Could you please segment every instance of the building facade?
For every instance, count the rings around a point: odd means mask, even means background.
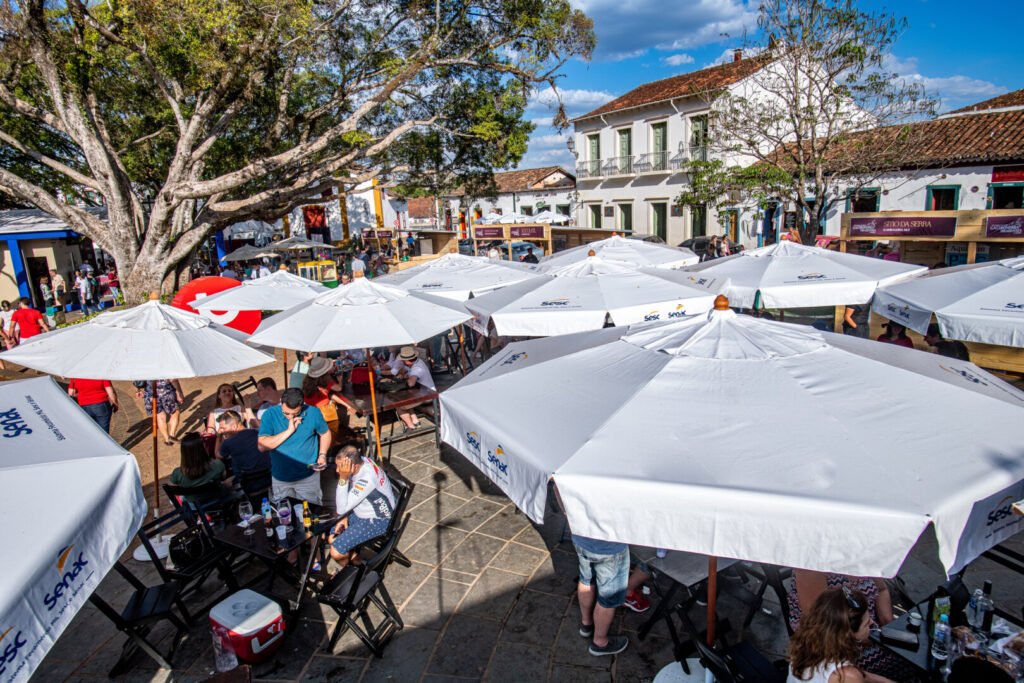
[[[694,236],[727,233],[736,241],[749,244],[757,242],[750,215],[741,227],[742,211],[716,216],[703,209],[684,209],[675,205],[675,199],[690,180],[683,169],[687,161],[713,158],[708,143],[708,119],[714,94],[726,89],[751,89],[750,77],[770,63],[761,56],[744,59],[738,50],[732,62],[642,85],[620,97],[574,120],[574,133],[571,148],[577,159],[576,173],[579,198],[575,219],[578,226],[654,235],[673,245]],[[744,163],[742,157],[723,159],[729,163]]]
[[[0,300],[12,301],[17,298],[26,297],[31,299],[35,307],[42,309],[44,305],[39,285],[42,278],[50,278],[49,269],[56,269],[70,287],[74,281],[74,274],[84,261],[96,262],[90,242],[74,231],[72,227],[36,209],[0,211]]]
[[[445,198],[445,222],[467,237],[466,229],[476,220],[490,213],[509,215],[515,213],[532,216],[546,209],[573,218],[575,205],[576,177],[559,166],[551,166],[498,173],[494,174],[495,194],[491,196],[473,197],[459,191]]]

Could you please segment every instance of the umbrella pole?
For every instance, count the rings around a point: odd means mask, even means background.
[[[286,388],[288,387],[288,368],[287,353],[287,349],[282,349],[283,353],[283,387]]]
[[[158,448],[157,407],[157,394],[156,381],[151,381],[152,395],[152,428],[153,450],[154,482],[154,505],[153,514],[154,518],[159,518],[159,471]]]
[[[717,558],[714,556],[709,556],[708,561],[707,603],[707,645],[712,648],[715,640],[716,620],[717,584]]]
[[[369,373],[370,384],[371,404],[373,415],[373,424],[374,438],[376,446],[377,460],[379,463],[383,463],[378,420],[377,404],[375,394],[375,370],[373,358],[368,347],[366,351]]]
[[[467,364],[466,353],[464,343],[464,337],[462,325],[456,327],[459,341],[460,353],[460,364],[463,377],[466,375]]]

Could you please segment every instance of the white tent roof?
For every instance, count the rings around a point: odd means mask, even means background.
[[[194,301],[190,306],[202,312],[212,310],[223,311],[253,310],[264,311],[281,311],[310,300],[323,293],[329,291],[327,287],[315,281],[292,274],[281,268],[270,275],[252,280],[246,280],[240,285]]]
[[[549,270],[543,275],[467,301],[465,306],[475,315],[474,326],[483,331],[492,319],[499,336],[546,336],[601,329],[609,316],[615,325],[624,325],[647,320],[665,320],[706,312],[712,305],[716,293],[692,286],[685,274],[666,269],[637,267],[629,263],[607,260],[594,256]]]
[[[625,238],[617,235],[611,237],[568,249],[546,257],[541,262],[541,269],[546,270],[585,260],[591,250],[602,259],[627,262],[639,266],[674,268],[694,264],[699,261],[699,257],[689,249]]]
[[[460,304],[438,297],[409,292],[393,286],[377,284],[363,277],[356,277],[353,282],[328,291],[312,300],[265,319],[250,339],[250,343],[296,350],[327,351],[413,344],[445,331],[468,320],[471,316]]]
[[[512,284],[536,277],[536,266],[486,258],[450,253],[422,265],[412,267],[374,280],[376,284],[391,285],[410,291],[418,291],[460,301]]]
[[[93,591],[128,546],[147,512],[135,457],[112,439],[48,377],[0,383],[0,411],[4,446],[0,460],[0,480],[5,499],[4,550],[0,555],[0,643],[5,654],[3,681],[26,681]]]
[[[871,309],[924,335],[934,313],[943,338],[1014,347],[1024,347],[1024,256],[995,262],[969,265],[933,271],[914,279],[879,288]]]
[[[934,525],[942,564],[951,572],[1024,527],[1024,519],[1000,512],[1024,494],[1024,394],[971,364],[900,347],[735,314],[727,310],[687,320],[611,329],[511,344],[441,396],[442,436],[493,480],[535,521],[542,520],[548,480],[553,475],[573,531],[587,536],[738,559],[866,576],[893,576],[923,531]]]
[[[833,251],[788,241],[783,241],[771,246],[745,251],[735,255],[687,267],[686,271],[706,280],[709,286],[728,280],[730,284],[723,290],[733,306],[749,308],[754,306],[756,295],[760,290],[762,305],[769,308],[791,308],[846,305],[868,303],[876,288],[927,271],[925,267]]]
[[[199,315],[153,301],[135,307],[104,313],[88,321],[33,337],[13,349],[0,354],[0,359],[52,374],[68,377],[120,380],[140,380],[171,379],[217,375],[234,372],[273,362],[274,357],[245,345],[245,334],[215,323]]]

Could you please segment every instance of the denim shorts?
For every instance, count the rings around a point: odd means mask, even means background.
[[[591,585],[592,579],[596,581],[597,603],[604,608],[613,609],[623,605],[626,597],[630,563],[629,549],[625,549],[616,554],[608,555],[592,553],[576,547],[579,563],[579,582],[586,587]]]

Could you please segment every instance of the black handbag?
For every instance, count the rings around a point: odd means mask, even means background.
[[[186,569],[201,561],[208,551],[212,549],[212,545],[200,526],[193,526],[175,535],[170,541],[168,549],[171,560],[178,569]]]

